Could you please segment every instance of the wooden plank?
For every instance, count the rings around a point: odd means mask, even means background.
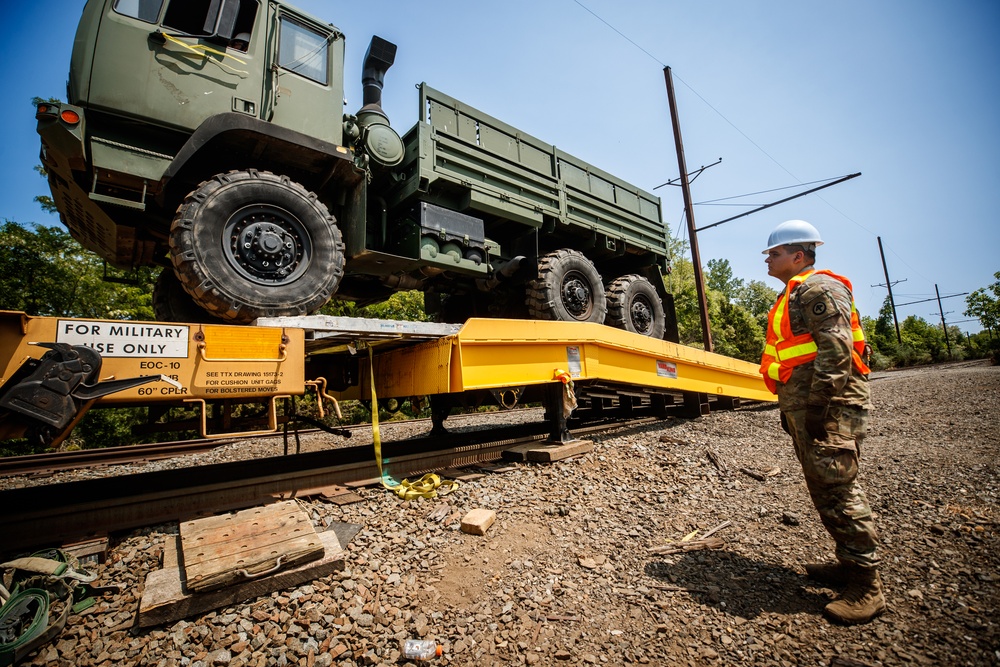
[[[206,591],[230,585],[241,580],[258,576],[319,558],[323,555],[323,548],[310,519],[295,501],[286,501],[262,507],[251,508],[236,513],[183,522],[180,527],[182,558],[188,588],[195,591]]]
[[[62,550],[75,557],[83,564],[90,562],[95,562],[101,564],[106,562],[109,538],[105,536],[101,536],[90,540],[66,544],[62,546]]]
[[[178,562],[178,545],[181,540],[168,540],[164,547],[164,567],[147,575],[138,613],[137,626],[145,628],[166,624],[223,607],[247,601],[283,589],[295,587],[344,569],[346,565],[345,555],[335,531],[329,530],[318,535],[324,550],[323,558],[255,580],[244,580],[228,587],[207,592],[192,592],[186,589]]]
[[[477,471],[472,471],[460,468],[447,468],[436,472],[442,479],[452,479],[465,482],[476,480],[485,477],[484,473]]]
[[[513,447],[503,452],[503,459],[508,460],[539,462],[552,462],[587,453],[594,450],[594,442],[587,440],[575,440],[567,443],[558,444],[530,443]]]
[[[296,498],[321,497],[328,498],[345,494],[351,492],[346,487],[337,485],[327,485],[320,487],[314,487],[276,494],[273,496],[282,500],[287,500]]]
[[[331,496],[323,496],[323,499],[339,506],[361,502],[365,499],[354,492],[349,491],[347,492]]]

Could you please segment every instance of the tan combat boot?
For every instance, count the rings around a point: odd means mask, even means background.
[[[850,579],[844,592],[841,597],[825,607],[826,614],[833,620],[850,625],[867,623],[887,609],[882,589],[881,580],[877,570],[868,568],[850,567],[849,572]]]
[[[804,566],[807,574],[808,578],[829,586],[842,587],[847,585],[851,579],[851,568],[848,566],[838,561],[837,562],[819,563],[808,563]]]

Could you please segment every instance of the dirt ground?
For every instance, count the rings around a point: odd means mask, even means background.
[[[177,531],[169,526],[139,531],[116,542],[100,580],[124,586],[121,594],[72,620],[58,641],[34,655],[32,665],[156,665],[161,667],[400,665],[399,643],[408,636],[435,639],[444,650],[436,665],[820,665],[844,667],[906,665],[1000,665],[1000,475],[1000,368],[977,361],[875,374],[870,431],[863,448],[861,482],[876,514],[889,610],[867,626],[843,627],[827,622],[821,609],[836,594],[805,579],[803,563],[832,558],[832,544],[811,506],[800,471],[773,404],[746,407],[693,420],[675,419],[601,434],[589,454],[553,464],[523,464],[467,482],[445,498],[405,502],[381,489],[362,489],[363,502],[340,506],[317,502],[308,506],[319,526],[334,521],[361,526],[347,548],[347,570],[291,591],[282,591],[159,628],[129,633],[146,572],[158,567],[159,547]],[[650,551],[724,524],[721,549],[664,555]],[[498,519],[483,537],[461,533],[458,518],[475,507],[495,510]],[[740,470],[772,474],[760,481]]]

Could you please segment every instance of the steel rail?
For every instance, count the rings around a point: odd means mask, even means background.
[[[69,451],[53,452],[5,457],[0,458],[0,477],[19,475],[87,467],[134,463],[204,452],[232,442],[236,439],[224,440],[199,440],[141,444]]]
[[[272,433],[241,436],[237,435],[223,439],[201,439],[139,444],[70,451],[52,452],[0,457],[0,477],[35,474],[90,467],[130,464],[206,452],[218,447],[249,439],[271,439],[285,436],[282,430]],[[337,426],[337,428],[349,431],[371,429],[370,423]],[[298,428],[298,436],[319,433],[320,428]],[[430,418],[407,419],[406,424],[430,422]],[[458,425],[466,415],[454,415],[448,418]],[[288,436],[294,437],[294,431],[289,430]],[[400,422],[386,422],[392,424]]]
[[[131,529],[249,507],[269,502],[276,496],[333,485],[378,483],[380,479],[371,444],[361,446],[253,460],[165,470],[0,491],[0,505],[6,509],[0,515],[0,555],[14,554],[30,548],[62,544]],[[544,440],[550,431],[547,421],[502,428],[482,430],[384,443],[382,449],[385,472],[398,479],[426,472],[496,460],[515,444]],[[574,429],[574,434],[586,434],[656,421],[648,417]],[[462,442],[443,447],[443,442]]]

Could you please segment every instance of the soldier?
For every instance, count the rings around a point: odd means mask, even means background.
[[[823,523],[835,542],[837,562],[805,565],[809,578],[831,585],[845,587],[841,596],[824,608],[829,618],[848,624],[866,623],[886,609],[878,568],[878,538],[868,501],[857,481],[861,444],[866,431],[870,394],[867,375],[869,371],[862,358],[865,342],[848,279],[825,270],[814,270],[815,248],[823,243],[816,228],[804,221],[792,220],[778,225],[769,237],[766,251],[768,274],[781,280],[787,286],[769,313],[767,339],[760,370],[768,387],[778,395],[781,425],[791,436],[811,497]]]
[[[249,32],[241,32],[234,37],[229,43],[229,47],[243,52],[247,51],[250,38]]]

